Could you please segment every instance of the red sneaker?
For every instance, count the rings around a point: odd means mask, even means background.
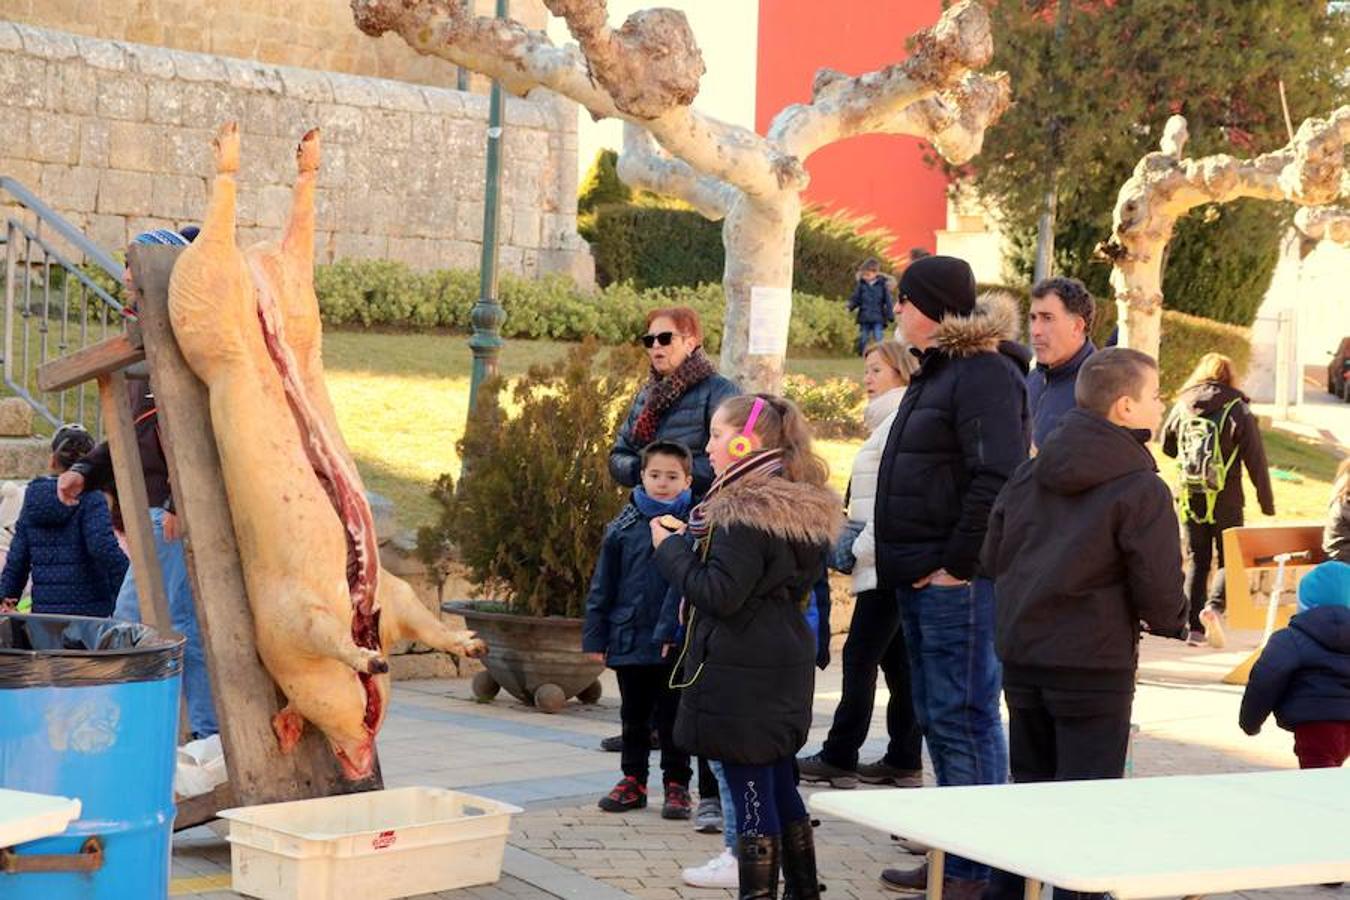
[[[608,794],[599,801],[599,809],[610,812],[623,812],[645,808],[647,804],[647,786],[638,782],[637,776],[624,776]]]
[[[676,782],[668,782],[665,787],[665,797],[662,810],[662,818],[672,820],[689,820],[692,816],[692,801],[687,787]]]

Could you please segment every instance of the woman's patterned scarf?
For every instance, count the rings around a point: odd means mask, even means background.
[[[722,489],[728,485],[746,478],[758,476],[777,476],[783,471],[783,451],[779,449],[772,449],[758,452],[738,461],[715,479],[703,501],[691,511],[687,532],[700,543],[709,533],[706,508],[708,502]]]
[[[643,447],[655,440],[662,419],[688,391],[717,373],[716,368],[700,347],[696,348],[675,371],[665,376],[660,376],[653,370],[646,387],[648,397],[634,425],[632,433],[633,443],[638,447]]]

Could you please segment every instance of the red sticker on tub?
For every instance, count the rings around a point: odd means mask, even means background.
[[[385,831],[376,836],[372,841],[372,848],[378,850],[388,848],[394,844],[396,840],[396,835],[394,831]]]

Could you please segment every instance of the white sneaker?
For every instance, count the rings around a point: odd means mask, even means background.
[[[1223,649],[1226,645],[1226,637],[1224,629],[1222,616],[1215,608],[1207,606],[1200,612],[1199,617],[1204,628],[1205,638],[1210,647],[1217,649]]]
[[[682,871],[682,879],[688,886],[704,888],[725,888],[735,890],[739,888],[738,860],[728,849],[724,849],[721,854],[702,866],[693,868],[687,868]]]

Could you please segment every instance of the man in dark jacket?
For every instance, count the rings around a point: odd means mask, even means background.
[[[1126,761],[1141,621],[1154,633],[1180,638],[1186,634],[1186,598],[1182,589],[1179,530],[1171,495],[1145,445],[1160,423],[1164,408],[1159,396],[1157,363],[1139,351],[1109,347],[1086,360],[1076,383],[1078,407],[1065,413],[1036,458],[1020,468],[1002,491],[992,513],[983,552],[984,569],[994,576],[998,600],[995,637],[1010,716],[1009,737],[1012,778],[1017,783],[1122,777]],[[1022,897],[1021,879],[996,872],[992,897]]]
[[[886,327],[894,321],[893,301],[891,295],[891,280],[881,275],[879,260],[870,257],[864,263],[859,273],[855,288],[847,303],[847,309],[854,313],[859,329],[858,352],[861,356],[871,344],[885,340]]]
[[[1007,770],[1006,743],[999,712],[1000,671],[993,647],[994,587],[979,569],[979,556],[994,499],[1012,472],[1028,457],[1029,429],[1024,366],[1013,352],[1019,314],[1011,298],[996,294],[977,299],[974,275],[964,260],[934,255],[911,263],[900,282],[898,308],[901,329],[922,360],[892,423],[879,467],[875,522],[879,587],[897,590],[913,679],[914,707],[941,785],[1003,783]],[[988,867],[952,856],[947,866],[949,896],[978,897],[988,877]],[[902,890],[923,889],[927,870],[887,870],[882,877],[889,887]]]
[[[1301,768],[1340,767],[1350,755],[1350,563],[1328,560],[1303,576],[1298,589],[1298,611],[1287,628],[1274,632],[1251,672],[1241,705],[1239,723],[1244,732],[1255,736],[1273,710],[1279,727],[1295,732],[1294,748]]]
[[[1039,281],[1032,289],[1030,311],[1030,334],[1036,365],[1027,377],[1028,398],[1033,424],[1033,446],[1041,447],[1063,414],[1075,406],[1074,387],[1081,365],[1096,349],[1088,337],[1095,313],[1094,301],[1082,282],[1074,278],[1054,277]]]

